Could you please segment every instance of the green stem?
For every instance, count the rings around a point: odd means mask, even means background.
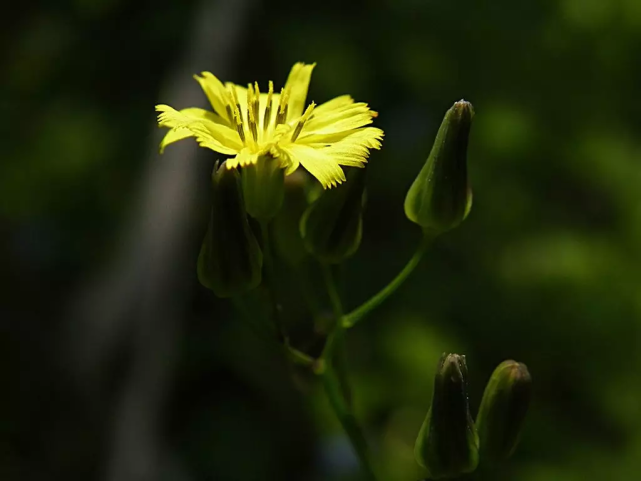
[[[345,347],[344,340],[345,330],[341,321],[343,313],[341,300],[336,288],[329,265],[322,264],[323,274],[327,290],[334,313],[335,323],[330,333],[318,363],[323,379],[323,383],[327,397],[334,412],[348,437],[368,479],[372,481],[377,481],[369,457],[367,442],[363,433],[353,413],[351,405],[351,393],[347,376]]]
[[[295,364],[307,367],[314,367],[316,364],[316,360],[310,356],[296,349],[290,345],[284,324],[281,318],[281,311],[274,288],[274,281],[275,277],[274,264],[268,225],[266,222],[260,222],[263,245],[263,257],[265,269],[264,278],[264,286],[268,294],[272,310],[272,320],[277,336],[277,341],[284,351],[287,358]]]
[[[341,386],[337,376],[334,372],[333,367],[329,367],[324,373],[322,377],[325,391],[331,406],[335,414],[348,437],[365,473],[370,481],[377,481],[370,464],[367,443],[362,431],[342,394]]]
[[[274,264],[271,246],[268,224],[265,222],[261,222],[260,225],[263,244],[263,258],[265,270],[263,278],[265,288],[268,294],[272,308],[272,321],[281,341],[286,340],[284,325],[281,319],[280,308],[274,289],[274,280],[275,276],[274,269]]]
[[[382,303],[400,287],[418,265],[434,238],[434,236],[426,232],[423,237],[413,256],[406,265],[392,281],[371,298],[360,306],[342,318],[342,324],[344,328],[350,328],[367,315]]]

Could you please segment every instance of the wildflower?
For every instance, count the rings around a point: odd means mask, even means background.
[[[374,127],[367,127],[377,115],[366,103],[356,102],[348,95],[338,97],[317,106],[313,101],[305,108],[308,88],[314,64],[295,63],[281,93],[274,92],[274,84],[270,81],[267,93],[261,93],[258,83],[250,84],[246,88],[228,82],[224,84],[210,72],[204,72],[195,78],[201,85],[213,108],[213,112],[197,108],[189,108],[178,111],[167,105],[157,105],[159,126],[171,129],[160,144],[161,152],[168,144],[193,136],[201,146],[232,157],[226,161],[227,169],[255,165],[269,155],[277,160],[287,176],[301,166],[318,179],[324,188],[332,187],[346,180],[341,166],[364,167],[371,149],[380,149],[383,131]]]

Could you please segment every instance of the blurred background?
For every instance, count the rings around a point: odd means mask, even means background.
[[[413,443],[430,401],[433,374],[441,351],[467,354],[472,408],[476,412],[485,382],[496,364],[509,357],[527,363],[535,383],[534,400],[519,449],[503,470],[474,479],[531,481],[628,480],[641,477],[641,354],[638,348],[641,325],[641,152],[638,90],[641,83],[641,3],[635,0],[571,0],[551,1],[392,0],[300,2],[281,0],[155,1],[75,0],[17,3],[3,16],[0,89],[2,146],[0,165],[0,436],[0,477],[3,481],[86,480],[125,481],[186,480],[359,480],[357,463],[314,378],[293,370],[243,326],[227,301],[218,299],[197,283],[195,264],[207,219],[209,177],[216,155],[185,140],[159,156],[154,104],[163,102],[178,108],[208,105],[192,74],[208,69],[223,80],[283,84],[294,61],[317,62],[308,98],[319,103],[346,92],[381,113],[376,123],[386,131],[383,149],[370,157],[368,204],[361,250],[341,269],[345,306],[353,309],[384,285],[410,258],[421,234],[403,214],[403,197],[426,158],[445,110],[463,97],[477,108],[468,157],[475,204],[465,224],[439,239],[408,283],[387,303],[349,333],[348,349],[358,418],[365,425],[384,479],[415,481],[423,476],[412,458]],[[303,340],[309,317],[294,293],[284,303],[293,331]]]

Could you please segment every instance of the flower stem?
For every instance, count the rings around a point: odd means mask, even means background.
[[[340,297],[337,291],[329,265],[322,264],[323,274],[327,290],[334,313],[335,323],[330,333],[318,363],[320,367],[318,373],[322,375],[324,388],[331,406],[349,439],[367,477],[371,481],[377,481],[371,464],[366,439],[353,413],[351,405],[351,392],[347,376],[345,347],[344,340],[345,330],[341,321],[343,312]]]
[[[264,278],[264,285],[268,295],[272,309],[272,320],[277,337],[277,341],[282,347],[288,359],[293,363],[301,366],[312,367],[316,365],[316,360],[310,356],[296,349],[290,345],[284,324],[281,318],[280,306],[274,288],[274,281],[275,277],[274,268],[274,261],[271,246],[268,224],[265,222],[260,222],[263,245],[263,256],[265,269]]]
[[[268,223],[262,221],[260,224],[263,247],[264,275],[263,274],[264,285],[269,297],[272,308],[272,321],[281,341],[285,341],[286,337],[284,325],[281,319],[280,310],[280,306],[274,290],[274,263],[271,246]]]
[[[357,308],[342,318],[342,324],[344,328],[350,328],[367,315],[382,303],[401,286],[418,265],[431,243],[435,236],[428,232],[424,232],[422,239],[413,256],[406,265],[392,281],[374,296]]]

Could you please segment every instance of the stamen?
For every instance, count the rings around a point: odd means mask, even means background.
[[[273,99],[273,82],[269,80],[269,87],[267,100],[266,107],[264,114],[263,125],[263,129],[266,133],[270,125]]]
[[[241,113],[240,109],[240,105],[237,98],[235,87],[231,86],[228,89],[229,96],[230,98],[231,108],[233,108],[233,117],[236,123],[236,128],[242,142],[245,143],[245,135]]]
[[[313,101],[307,108],[302,116],[299,120],[295,129],[292,135],[291,140],[293,143],[297,139],[301,132],[305,123],[310,117],[316,105]]]
[[[276,121],[275,125],[277,126],[285,122],[287,115],[289,95],[289,89],[283,89],[281,90],[281,94],[278,115],[277,113]]]
[[[255,101],[255,95],[253,87],[250,83],[247,90],[247,115],[249,124],[248,125],[254,141],[258,141],[257,124],[257,119],[255,113],[254,105]]]
[[[238,100],[237,94],[235,86],[230,86],[231,96],[232,94],[233,103],[236,107],[236,109],[239,113],[241,112],[241,108],[240,104]],[[242,116],[238,118],[240,119],[240,123],[242,124]]]
[[[255,94],[253,107],[254,109],[254,116],[256,120],[257,125],[259,121],[260,107],[260,90],[257,82],[255,82],[254,85],[254,92]]]

